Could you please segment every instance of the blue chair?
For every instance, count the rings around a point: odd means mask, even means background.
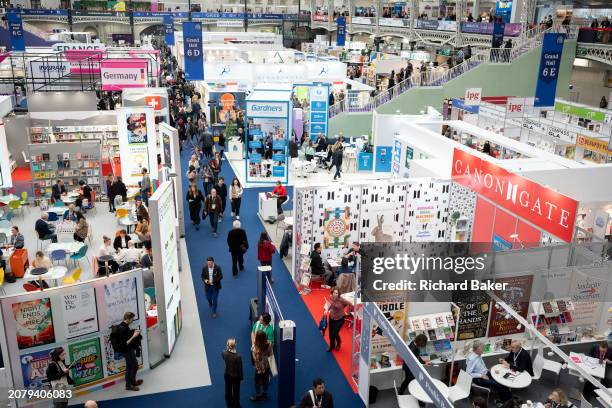
[[[78,252],[70,256],[70,259],[76,264],[74,265],[79,264],[80,266],[80,259],[85,258],[88,247],[87,245],[83,245],[79,250]],[[87,258],[88,263],[91,262]]]
[[[48,221],[51,222],[55,222],[59,221],[59,217],[57,213],[53,212],[48,212]]]
[[[62,249],[58,249],[51,252],[51,261],[53,262],[57,261],[61,261],[65,262],[66,258],[66,251]]]

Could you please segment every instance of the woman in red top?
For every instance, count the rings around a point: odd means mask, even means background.
[[[260,238],[258,242],[258,258],[261,266],[272,266],[272,257],[276,249],[269,238],[267,232],[263,232],[260,234]],[[270,270],[270,279],[272,283],[274,282],[272,278],[272,273]]]
[[[272,195],[277,198],[277,211],[279,215],[283,213],[283,211],[281,207],[284,202],[287,201],[287,193],[285,188],[280,181],[277,181],[275,188],[273,190]]]

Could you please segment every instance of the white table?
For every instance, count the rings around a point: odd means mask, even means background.
[[[261,218],[265,221],[271,218],[275,220],[278,214],[277,207],[277,198],[275,197],[268,198],[265,192],[259,192],[259,200],[258,213]]]
[[[599,360],[585,355],[581,353],[570,352],[569,356],[571,361],[572,361],[581,368],[589,374],[595,377],[600,378],[605,378],[605,370],[606,364],[599,364]],[[571,364],[570,367],[570,375],[571,373]]]
[[[78,197],[74,197],[69,195],[65,196],[64,195],[61,199],[62,202],[66,204],[71,204],[75,203]]]
[[[81,192],[76,190],[74,190],[72,191],[67,193],[67,197],[74,198],[78,198],[81,194]]]
[[[604,406],[608,408],[612,408],[612,397],[610,397],[606,394],[605,394],[603,390],[599,389],[594,390],[594,391],[598,397],[597,400]],[[608,388],[608,390],[612,392],[612,388]]]
[[[28,268],[23,277],[24,280],[30,281],[34,280],[36,281],[41,280],[50,281],[48,280],[54,281],[55,286],[58,286],[57,281],[64,278],[68,270],[65,266],[54,266],[48,269],[47,273],[40,275],[31,275],[32,268]]]
[[[66,210],[67,212],[68,208],[67,206],[63,206],[61,207],[50,207],[45,211],[48,213],[54,213],[58,215],[58,217],[62,217]]]
[[[48,245],[46,251],[50,254],[56,250],[64,250],[68,254],[73,254],[78,252],[84,244],[80,242],[60,242],[56,243],[52,243]]]
[[[497,364],[491,368],[490,372],[494,380],[500,384],[508,388],[522,389],[528,387],[532,381],[532,377],[526,371],[522,372],[514,372],[508,368],[505,367],[501,364]],[[507,378],[503,377],[508,373],[511,375]]]
[[[433,402],[428,395],[423,389],[416,379],[413,379],[409,384],[408,388],[409,394],[413,396],[418,400],[424,403],[428,404],[432,404]],[[436,386],[444,397],[448,397],[449,393],[449,387],[441,381],[437,379],[432,379]]]
[[[133,233],[134,234],[129,234],[129,236],[132,242],[136,245],[141,243],[141,241],[137,234]]]
[[[288,226],[290,226],[292,227],[294,223],[294,217],[292,216],[288,216],[290,217],[284,217],[286,218],[282,221]]]
[[[20,200],[20,197],[17,196],[13,194],[8,194],[10,195],[0,196],[0,203],[7,205],[11,201]]]
[[[131,218],[128,216],[129,217],[124,217],[119,220],[120,225],[125,226],[128,231],[129,233],[131,228],[131,227],[136,225],[139,222],[135,219]]]

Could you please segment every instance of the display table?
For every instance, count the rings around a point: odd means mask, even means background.
[[[508,388],[520,389],[528,387],[532,381],[532,377],[526,371],[522,372],[514,372],[508,368],[505,367],[501,364],[496,364],[490,371],[492,376],[495,381],[504,386]],[[503,378],[508,374],[510,375],[506,378]]]
[[[598,359],[587,356],[581,353],[570,352],[569,356],[572,361],[582,369],[592,376],[599,378],[605,378],[605,364],[600,364]],[[572,374],[571,367],[570,365],[570,374]]]
[[[428,404],[432,404],[433,402],[415,378],[408,385],[409,394],[413,396],[418,400],[424,403]],[[447,398],[449,394],[449,390],[448,386],[441,381],[437,379],[432,379],[436,386],[440,391],[443,396]]]
[[[278,214],[277,209],[277,201],[276,197],[272,197],[268,198],[266,193],[262,192],[259,195],[259,200],[258,213],[262,220],[276,219]]]
[[[128,217],[124,217],[119,220],[120,225],[126,227],[127,232],[130,233],[132,227],[136,225],[137,225],[138,221],[134,218],[133,218],[129,216]]]
[[[227,150],[224,152],[229,160],[242,160],[243,158],[244,144],[240,142],[237,138],[231,138],[227,143]]]

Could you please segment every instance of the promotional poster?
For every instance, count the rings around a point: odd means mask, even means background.
[[[52,315],[50,298],[39,299],[12,304],[12,307],[16,325],[16,331],[18,348],[23,349],[55,342],[55,335]]]
[[[29,389],[38,389],[44,385],[43,381],[47,379],[46,371],[50,361],[50,354],[53,350],[53,348],[49,349],[25,354],[20,357],[24,388]]]
[[[379,303],[377,302],[381,310],[387,319],[401,336],[403,339],[405,336],[406,328],[407,306],[407,302],[389,302]],[[392,351],[395,351],[382,329],[374,322],[372,331],[371,352],[375,354]]]
[[[68,345],[68,354],[71,367],[70,371],[70,376],[74,381],[76,387],[100,380],[104,377],[101,352],[99,338],[95,338]]]
[[[484,291],[476,292],[472,291],[468,292],[457,291],[453,293],[453,301],[461,310],[459,318],[458,336],[458,340],[465,340],[481,338],[486,336],[487,326],[489,318],[490,306],[490,298]]]
[[[62,296],[64,329],[68,339],[98,331],[98,323],[95,292],[94,287],[84,287]]]
[[[157,156],[155,146],[157,142],[153,112],[153,108],[131,108],[127,107],[122,109],[117,113],[118,123],[118,133],[120,149],[121,165],[121,173],[124,183],[129,186],[135,186],[142,180],[143,168],[147,169],[153,180],[157,179]]]
[[[113,282],[104,285],[107,318],[110,325],[115,325],[120,323],[123,319],[124,314],[129,311],[135,314],[135,320],[139,320],[138,311],[138,305],[136,281],[135,277],[129,277],[124,279]]]
[[[521,317],[527,318],[531,293],[533,278],[532,274],[527,276],[520,276],[496,279],[496,282],[504,283],[508,283],[507,290],[500,292],[496,292],[496,295],[507,304],[511,306]],[[491,337],[505,336],[513,334],[522,333],[525,329],[515,318],[506,318],[507,312],[500,306],[492,302],[488,336]]]

